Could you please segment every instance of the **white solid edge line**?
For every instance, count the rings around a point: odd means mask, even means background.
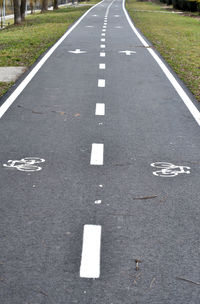
[[[181,98],[184,103],[200,127],[200,113],[189,97],[181,86],[169,70],[165,64],[159,57],[155,52],[155,51],[150,48],[146,48],[158,64],[178,94]],[[122,7],[128,22],[130,26],[136,35],[142,43],[144,46],[149,47],[148,43],[147,43],[137,30],[133,24],[132,21],[129,16],[125,7],[125,0],[123,0],[122,5]]]
[[[105,104],[103,103],[96,103],[96,106],[95,115],[103,115],[101,116],[105,115]]]
[[[105,87],[105,79],[98,79],[98,87]]]
[[[4,102],[0,108],[0,118],[2,117],[16,99],[28,84],[47,60],[57,48],[64,40],[74,29],[83,19],[91,10],[103,2],[105,1],[103,0],[92,7],[80,17],[72,27],[59,39],[36,65],[26,77],[18,86],[14,91]]]
[[[91,154],[90,165],[103,165],[104,148],[104,144],[100,143],[93,143],[92,145]]]
[[[102,227],[99,225],[84,225],[83,234],[82,255],[81,255],[80,276],[80,277],[85,278],[99,278],[100,276],[100,263],[101,241],[101,233]]]

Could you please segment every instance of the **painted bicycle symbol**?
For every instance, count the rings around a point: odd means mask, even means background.
[[[41,169],[43,168],[35,164],[37,164],[45,162],[45,159],[43,159],[35,157],[27,157],[20,160],[8,160],[8,164],[3,164],[4,167],[11,168],[15,168],[20,171],[31,172],[43,170]]]
[[[190,171],[188,171],[192,168],[185,166],[178,166],[171,163],[163,162],[154,162],[156,163],[152,163],[151,166],[157,168],[162,169],[160,170],[154,171],[153,174],[157,176],[164,177],[173,177],[178,175],[179,174],[190,174]]]

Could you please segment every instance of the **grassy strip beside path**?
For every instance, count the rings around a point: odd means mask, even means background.
[[[36,13],[36,14],[27,16],[26,21],[22,26],[9,26],[3,30],[0,31],[0,67],[9,66],[23,66],[30,67],[36,60],[43,53],[59,39],[65,32],[69,26],[73,23],[92,6],[81,6],[79,7],[61,8],[55,11],[50,11],[44,14]],[[13,83],[4,83],[0,82],[0,97],[4,94]],[[91,2],[98,2],[97,0]]]
[[[141,12],[135,10],[165,11],[164,5],[150,2],[139,2],[135,0],[126,0],[126,6],[128,11],[134,22],[134,23],[151,42],[171,66],[173,69],[185,83],[195,96],[198,101],[200,101],[200,18],[195,18],[173,14],[168,14],[140,11]]]

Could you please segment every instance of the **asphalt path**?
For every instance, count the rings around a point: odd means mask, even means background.
[[[152,47],[146,47],[134,32],[125,14],[121,0],[105,0],[90,10],[63,40],[26,85],[20,94],[16,93],[6,111],[2,109],[9,100],[2,100],[0,111],[4,111],[0,123],[1,198],[0,221],[1,240],[0,251],[0,303],[5,304],[70,304],[74,303],[89,304],[170,304],[198,304],[200,300],[199,241],[199,206],[200,140],[198,118],[191,114],[181,97],[151,54]],[[172,71],[170,71],[191,100],[190,109],[195,100]]]

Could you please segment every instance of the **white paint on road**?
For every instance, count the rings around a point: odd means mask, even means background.
[[[40,158],[36,157],[27,157],[20,160],[8,160],[7,164],[3,164],[4,167],[9,168],[15,168],[20,171],[29,172],[33,172],[42,170],[42,168],[35,164],[37,164],[45,162],[45,159]]]
[[[100,276],[100,263],[101,241],[101,226],[99,225],[84,225],[83,236],[82,252],[80,270],[80,277],[85,278],[99,278]]]
[[[93,203],[97,204],[101,204],[103,202],[100,200],[95,200],[95,202]]]
[[[105,38],[101,38],[101,42],[105,42]]]
[[[106,45],[102,44],[101,43],[100,48],[105,48],[105,46]]]
[[[116,0],[113,0],[109,5],[107,8],[105,16],[106,19],[109,13],[110,8],[115,1]]]
[[[104,144],[100,143],[93,143],[92,145],[91,154],[90,165],[103,165],[104,151]]]
[[[102,29],[102,32],[106,32],[106,29]]]
[[[95,115],[105,115],[105,104],[103,103],[98,103],[97,102],[96,107]]]
[[[101,36],[105,36],[105,33],[102,33]]]
[[[105,79],[98,79],[98,87],[105,87]]]
[[[124,51],[119,51],[119,53],[123,53],[129,56],[132,54],[133,54],[137,53],[134,51],[126,50]]]
[[[151,166],[157,168],[161,169],[162,170],[154,171],[153,173],[154,175],[162,177],[173,177],[178,175],[179,174],[190,174],[190,169],[192,168],[185,166],[178,166],[171,163],[163,162],[155,162],[157,163],[152,163]]]
[[[76,51],[69,51],[67,52],[75,54],[79,54],[88,53],[86,51],[82,51],[79,49],[74,50]]]
[[[85,26],[88,28],[94,28],[94,26]]]
[[[9,108],[24,89],[33,78],[48,59],[54,52],[58,47],[66,38],[81,22],[91,11],[92,10],[103,2],[105,0],[103,0],[92,7],[79,18],[77,22],[73,25],[70,28],[50,49],[41,59],[30,72],[25,78],[17,87],[13,92],[5,101],[0,108],[0,118],[2,117]]]
[[[105,57],[106,55],[106,53],[104,52],[100,52],[100,57]]]
[[[102,63],[99,64],[99,69],[105,69],[106,68],[106,64]]]
[[[178,94],[192,115],[200,127],[200,113],[189,97],[185,91],[167,67],[165,63],[162,60],[149,45],[134,26],[126,10],[125,5],[125,0],[123,0],[122,7],[128,22],[133,31],[142,43],[145,46],[147,50],[152,56],[158,64],[168,79],[171,83]]]
[[[108,27],[105,25],[103,25],[103,28],[106,29]]]

